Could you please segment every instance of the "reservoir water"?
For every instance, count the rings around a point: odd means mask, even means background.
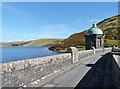
[[[2,47],[4,48],[0,48],[1,51],[2,49],[2,51],[1,55],[2,53],[1,57],[2,55],[1,59],[2,57],[1,62],[3,63],[15,61],[28,59],[40,57],[48,56],[58,54],[62,54],[59,52],[50,51],[48,48],[49,47]]]

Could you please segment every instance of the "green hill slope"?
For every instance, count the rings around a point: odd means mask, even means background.
[[[0,43],[0,47],[5,47],[12,46],[14,44],[21,44],[25,42],[6,42],[4,43]]]
[[[120,43],[120,35],[118,30],[120,29],[120,28],[118,24],[120,24],[120,20],[118,23],[118,18],[120,18],[120,15],[116,15],[118,16],[114,16],[106,19],[97,24],[98,27],[103,30],[103,31],[105,35],[105,46],[111,46],[115,45],[116,46],[120,46],[119,41]],[[49,49],[52,50],[64,50],[69,47],[72,46],[76,46],[76,47],[84,49],[85,45],[85,35],[87,31],[86,29],[85,31],[78,33],[73,34],[66,39],[61,42],[61,44],[57,44],[55,45],[50,47]]]
[[[39,40],[34,40],[28,43],[29,44],[22,45],[25,46],[47,46],[52,45],[57,43],[61,43],[60,42],[64,40],[62,39],[37,39]]]
[[[106,19],[102,21],[99,23],[98,22],[98,27],[102,29],[104,32],[106,40],[107,39],[111,39],[115,40],[119,39],[120,35],[119,32],[120,28],[119,24],[120,26],[120,20],[118,20],[118,17],[120,19],[120,15],[116,16],[114,16]]]
[[[5,47],[12,46],[12,45],[17,46],[15,45],[20,46],[48,46],[59,43],[64,40],[62,39],[52,38],[54,39],[43,39],[33,40],[25,42],[12,42],[4,43],[0,43],[0,48],[1,46]]]

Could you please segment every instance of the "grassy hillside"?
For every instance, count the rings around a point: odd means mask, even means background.
[[[120,35],[119,32],[120,28],[119,24],[120,26],[120,20],[118,20],[118,17],[120,19],[120,14],[119,16],[115,16],[108,18],[104,20],[99,23],[98,22],[98,27],[102,29],[104,32],[106,40],[107,39],[115,39],[113,40],[117,39],[115,40],[119,39]]]
[[[48,46],[59,43],[64,40],[62,39],[39,39],[37,40],[33,40],[25,42],[12,42],[4,43],[0,43],[0,46],[7,47],[7,46],[11,46],[15,44],[15,45],[24,46]]]
[[[28,43],[29,44],[22,45],[25,46],[47,46],[52,45],[57,43],[61,43],[60,42],[64,40],[62,39],[40,39],[38,40],[34,40]]]
[[[111,46],[119,46],[120,48],[120,40],[107,39],[105,39],[104,42],[105,42],[104,46],[106,47]]]
[[[0,43],[0,47],[5,47],[12,46],[12,44],[20,44],[25,42],[8,42],[6,43]]]
[[[117,24],[120,24],[120,20],[118,23],[118,18],[120,18],[120,14],[119,16],[114,16],[106,19],[97,24],[98,27],[103,30],[103,31],[105,35],[105,46],[114,46],[112,45],[116,46],[120,46],[120,35],[118,30],[120,29],[119,25]],[[85,47],[85,35],[87,31],[86,29],[85,31],[78,33],[73,34],[66,39],[64,40],[59,44],[54,45],[49,48],[51,50],[64,50],[69,47],[71,46],[75,46],[79,48],[81,46],[82,49],[86,48]]]

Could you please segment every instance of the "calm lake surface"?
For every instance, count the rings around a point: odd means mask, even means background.
[[[34,58],[48,56],[58,54],[62,54],[60,52],[56,52],[48,50],[48,47],[4,47],[2,48],[0,48],[0,51],[2,49],[2,57],[1,61],[2,63],[16,61],[21,60]]]

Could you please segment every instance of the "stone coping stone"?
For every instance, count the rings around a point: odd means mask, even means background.
[[[60,60],[61,59],[65,59],[63,58],[69,57],[70,58],[71,57],[71,53],[63,53],[65,54],[60,54],[56,55],[43,57],[30,59],[17,61],[13,62],[4,63],[0,64],[0,68],[2,65],[2,72],[12,72],[12,70],[17,70],[24,69],[28,67],[39,65],[41,65],[47,63],[51,61],[55,61],[59,59]]]

